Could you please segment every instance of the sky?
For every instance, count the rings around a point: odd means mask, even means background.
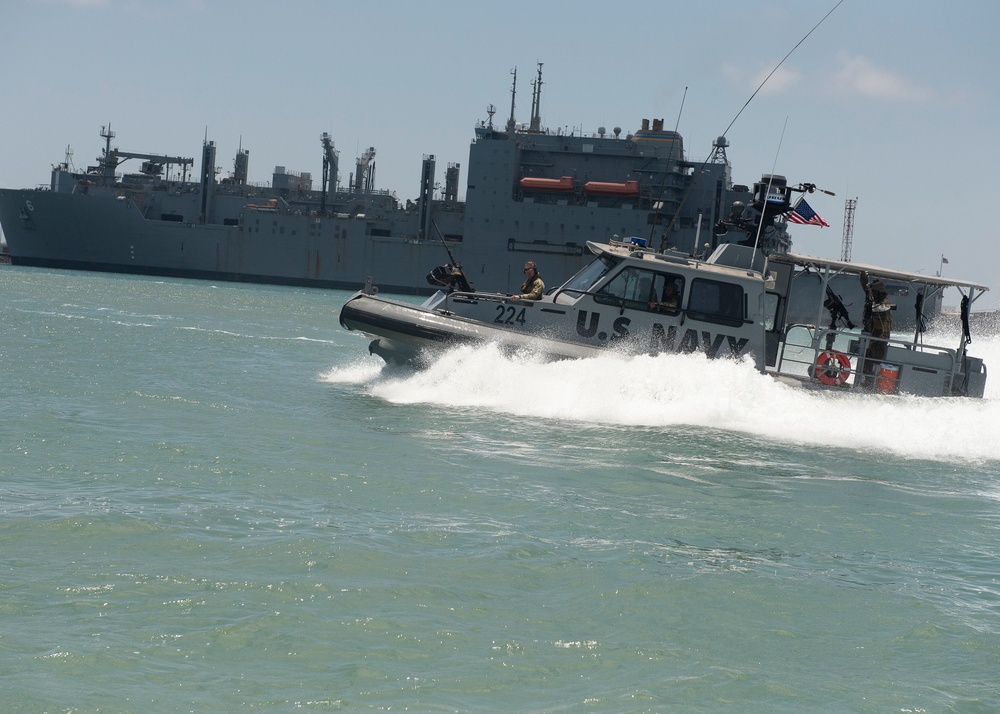
[[[375,187],[416,199],[423,156],[436,155],[439,182],[448,163],[461,163],[463,196],[469,144],[492,103],[501,125],[510,113],[511,69],[518,69],[517,121],[529,121],[532,81],[538,62],[543,63],[542,124],[548,128],[594,133],[600,126],[635,131],[643,118],[659,118],[682,133],[688,159],[703,160],[726,127],[734,182],[748,184],[771,172],[837,193],[809,195],[809,203],[831,226],[793,228],[794,251],[838,259],[842,253],[845,199],[857,199],[851,257],[856,261],[977,281],[992,288],[975,309],[1000,307],[1000,223],[992,217],[994,179],[1000,163],[995,128],[1000,112],[999,2],[990,0],[819,0],[618,2],[527,0],[382,0],[377,3],[337,0],[0,0],[0,187],[16,188],[48,183],[51,166],[64,160],[68,145],[77,168],[94,164],[103,146],[100,128],[110,124],[121,150],[192,157],[198,165],[204,137],[217,143],[217,162],[227,176],[238,148],[250,149],[250,181],[269,182],[275,166],[312,174],[318,188],[322,165],[320,135],[329,132],[340,155],[342,184],[365,148],[375,147]],[[782,64],[755,95],[760,82]]]

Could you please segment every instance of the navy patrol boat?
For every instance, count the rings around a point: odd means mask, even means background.
[[[886,394],[983,397],[987,372],[982,360],[970,355],[969,310],[989,288],[974,283],[786,252],[767,253],[755,245],[721,244],[705,259],[674,251],[652,249],[639,237],[606,243],[586,242],[592,261],[575,275],[537,300],[516,300],[502,293],[476,291],[450,252],[451,262],[432,271],[427,280],[443,288],[420,306],[381,297],[371,281],[343,305],[339,320],[344,329],[361,331],[372,338],[369,350],[389,362],[420,363],[432,358],[435,351],[458,343],[493,342],[511,350],[529,350],[557,358],[582,358],[615,350],[626,354],[676,352],[751,360],[757,369],[789,383],[820,389],[877,391]],[[893,333],[878,364],[864,364],[873,337],[856,327],[842,297],[830,288],[834,280],[857,282],[861,274],[907,286],[917,297],[913,336],[905,339]],[[957,346],[925,345],[923,305],[933,302],[947,286],[962,291],[961,334]],[[740,209],[741,221],[758,225],[779,219],[791,209],[792,188],[779,176],[765,176],[755,186],[752,206]],[[797,280],[818,281],[821,287],[814,309],[815,320],[803,322],[790,313]],[[680,299],[665,297],[672,285]]]

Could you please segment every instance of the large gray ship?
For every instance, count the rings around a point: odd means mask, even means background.
[[[320,136],[322,171],[317,187],[311,174],[275,168],[269,186],[249,182],[249,151],[240,148],[228,177],[217,176],[215,143],[205,140],[197,173],[194,158],[126,151],[113,147],[110,125],[100,131],[105,144],[96,165],[78,172],[68,160],[53,167],[48,187],[0,190],[0,220],[14,265],[347,289],[357,289],[372,275],[385,291],[422,294],[433,292],[424,275],[451,252],[473,284],[500,290],[516,290],[526,259],[538,261],[550,286],[564,281],[589,261],[584,249],[588,241],[634,240],[643,246],[705,256],[721,242],[757,242],[764,252],[786,252],[791,243],[785,220],[758,220],[769,208],[773,186],[787,187],[783,176],[766,176],[753,185],[733,184],[725,137],[717,138],[706,160],[689,159],[680,133],[664,128],[663,119],[644,120],[632,131],[599,129],[595,134],[547,130],[541,123],[541,65],[533,85],[531,117],[526,124],[514,120],[516,74],[508,120],[494,124],[494,107],[478,125],[470,148],[464,201],[460,200],[460,164],[448,163],[439,189],[436,157],[426,155],[420,168],[419,197],[404,202],[391,192],[374,188],[374,146],[357,158],[345,182],[340,181],[340,156],[328,134]],[[863,303],[860,287],[844,281],[833,283],[848,305]],[[906,285],[890,286],[898,303],[914,303]],[[122,171],[125,161],[140,162],[133,172]],[[813,305],[814,294],[803,295],[802,305]],[[815,187],[807,184],[786,189],[808,191]],[[923,312],[932,313],[940,306],[927,304]]]
[[[445,259],[442,236],[474,282],[502,286],[519,283],[524,259],[536,258],[550,281],[558,282],[586,263],[585,242],[637,235],[685,251],[704,250],[698,243],[714,241],[712,228],[735,201],[750,202],[749,187],[732,184],[724,140],[717,141],[708,162],[689,161],[680,134],[663,128],[663,120],[643,121],[635,131],[599,129],[594,136],[545,130],[540,118],[541,77],[534,83],[530,121],[518,124],[513,113],[503,126],[493,124],[494,109],[477,127],[469,152],[465,201],[459,201],[460,164],[446,166],[442,191],[438,189],[436,157],[426,156],[420,169],[418,197],[404,202],[374,186],[374,147],[361,154],[342,186],[339,156],[329,135],[321,136],[322,177],[275,168],[270,185],[252,185],[248,180],[249,150],[239,150],[229,177],[216,176],[215,142],[205,141],[196,174],[195,159],[114,149],[110,128],[101,128],[105,146],[95,166],[76,172],[67,161],[53,167],[49,187],[0,191],[0,217],[14,264],[25,265],[355,289],[374,273],[383,289],[401,292],[431,292],[423,277],[429,268]],[[137,170],[121,171],[130,159]]]

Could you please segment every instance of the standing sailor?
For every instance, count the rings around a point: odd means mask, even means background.
[[[886,357],[888,339],[892,328],[892,306],[888,300],[885,284],[877,279],[869,284],[867,272],[862,271],[859,276],[866,298],[863,320],[863,331],[871,336],[868,342],[863,370],[864,376],[863,386],[867,389],[871,389],[873,385],[873,376],[878,368],[878,364]]]

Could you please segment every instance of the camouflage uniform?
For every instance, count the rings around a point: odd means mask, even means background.
[[[541,298],[545,288],[544,283],[536,271],[534,277],[526,279],[522,285],[520,299],[537,300]]]
[[[674,314],[677,312],[680,306],[680,297],[676,283],[667,283],[663,289],[663,294],[661,300],[657,302],[650,303],[650,307],[660,312]]]
[[[868,382],[886,356],[887,348],[887,340],[890,336],[892,325],[892,307],[888,299],[884,284],[878,280],[868,284],[866,273],[861,273],[860,278],[862,286],[868,298],[866,302],[863,324],[863,331],[871,335],[865,354],[864,373]]]

